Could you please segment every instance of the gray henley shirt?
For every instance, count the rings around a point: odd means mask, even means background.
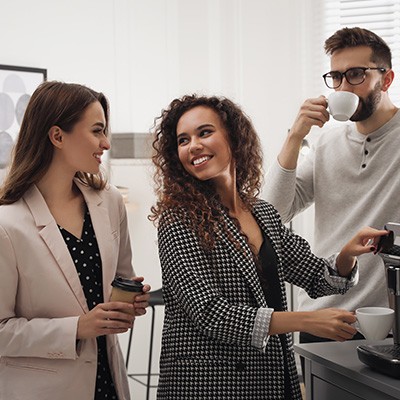
[[[392,119],[380,128],[367,136],[359,133],[354,124],[336,127],[321,134],[312,150],[298,166],[296,170],[286,170],[275,161],[267,175],[265,199],[276,207],[284,222],[290,221],[294,216],[314,203],[315,207],[315,218],[313,250],[317,256],[326,257],[341,250],[342,246],[363,226],[370,226],[381,229],[389,221],[400,223],[400,109]],[[359,265],[359,283],[343,295],[333,295],[315,299],[310,299],[303,289],[299,291],[299,310],[312,310],[329,307],[341,308],[351,310],[365,306],[388,306],[387,292],[383,262],[379,256],[371,253],[358,257]]]

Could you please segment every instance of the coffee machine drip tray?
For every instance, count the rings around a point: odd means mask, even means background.
[[[359,359],[364,363],[374,369],[383,374],[388,375],[397,379],[400,379],[400,345],[393,344],[395,345],[361,345],[357,347],[357,351]]]

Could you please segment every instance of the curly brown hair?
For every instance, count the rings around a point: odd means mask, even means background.
[[[259,194],[262,181],[262,150],[258,136],[248,116],[243,112],[239,106],[227,98],[214,96],[209,97],[192,94],[173,100],[167,109],[163,110],[160,117],[155,119],[155,137],[153,145],[155,152],[152,159],[156,169],[154,177],[157,202],[151,209],[149,219],[155,222],[160,219],[166,210],[174,209],[174,214],[188,225],[197,237],[205,250],[212,250],[220,233],[226,229],[223,214],[227,211],[221,203],[220,199],[211,182],[198,180],[186,171],[179,160],[176,130],[178,122],[182,115],[188,111],[198,106],[204,106],[209,108],[217,114],[227,132],[231,151],[236,167],[236,184],[238,193],[246,208],[251,209]],[[234,239],[229,238],[237,245]]]

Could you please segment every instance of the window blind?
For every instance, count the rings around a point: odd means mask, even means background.
[[[322,2],[320,0],[316,0],[315,3],[320,3],[321,10],[320,19],[323,23],[321,26],[315,25],[316,33],[322,35],[323,41],[330,36],[337,30],[344,27],[361,27],[372,31],[381,37],[390,46],[392,53],[392,65],[395,75],[395,79],[389,90],[391,100],[398,106],[400,105],[400,0],[326,0]],[[326,72],[330,70],[329,58],[324,53],[322,46],[319,51],[322,62],[317,64],[321,65],[322,73]]]

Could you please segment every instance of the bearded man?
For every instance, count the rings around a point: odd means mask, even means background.
[[[351,119],[354,123],[341,124],[321,134],[310,152],[298,166],[297,163],[302,142],[313,126],[322,127],[329,119],[326,97],[322,96],[307,100],[303,103],[276,161],[271,167],[267,180],[266,199],[276,207],[285,223],[311,205],[315,204],[314,251],[321,258],[338,251],[363,225],[381,228],[389,221],[400,222],[400,199],[400,113],[389,97],[388,90],[394,79],[391,60],[391,51],[387,44],[373,32],[360,28],[345,28],[338,31],[325,41],[325,49],[331,60],[331,71],[323,75],[326,85],[336,91],[354,92],[360,99],[358,107]],[[303,311],[334,307],[351,311],[364,306],[388,306],[388,300],[384,266],[380,258],[371,254],[359,257],[360,282],[345,294],[311,299],[303,289],[299,293],[299,310]],[[302,332],[300,342],[326,341]],[[363,339],[362,334],[356,334],[353,339]]]

